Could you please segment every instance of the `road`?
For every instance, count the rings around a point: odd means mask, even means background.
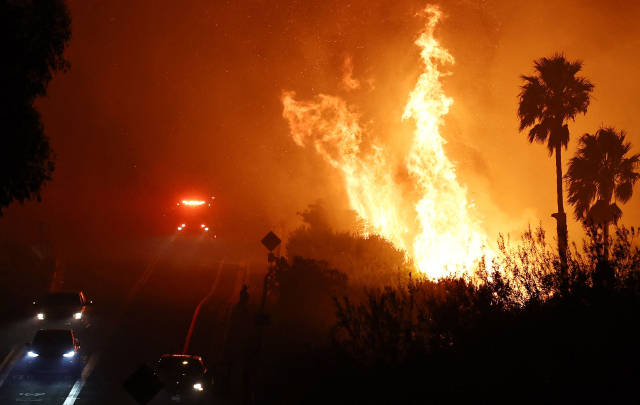
[[[76,405],[119,404],[136,404],[121,386],[122,382],[144,362],[154,368],[161,355],[169,353],[181,354],[191,329],[187,353],[202,356],[207,366],[213,365],[222,353],[226,335],[226,318],[233,303],[237,301],[240,288],[247,278],[247,262],[231,261],[225,257],[225,252],[212,241],[191,241],[169,238],[160,241],[145,259],[114,260],[83,264],[68,264],[65,271],[64,290],[82,290],[93,302],[90,327],[80,334],[85,365],[80,376],[55,375],[35,378],[26,375],[25,336],[33,336],[37,328],[33,319],[15,323],[14,329],[24,329],[13,334],[3,353],[8,353],[0,362],[0,404],[27,403]]]

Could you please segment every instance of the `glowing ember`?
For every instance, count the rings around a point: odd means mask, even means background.
[[[393,165],[389,164],[383,146],[374,141],[366,154],[361,152],[363,131],[359,123],[359,114],[339,97],[320,95],[318,102],[295,101],[295,92],[283,92],[284,116],[289,122],[293,139],[300,147],[312,143],[317,151],[334,167],[340,169],[343,175],[351,207],[370,225],[366,232],[379,234],[407,253],[421,271],[434,279],[447,275],[446,265],[452,271],[454,266],[468,266],[482,255],[485,236],[478,223],[471,219],[471,206],[467,200],[466,189],[458,183],[453,163],[445,156],[444,141],[438,129],[454,100],[445,96],[439,79],[443,74],[438,71],[438,64],[454,63],[454,59],[432,35],[441,14],[437,6],[429,6],[425,9],[430,21],[416,42],[422,49],[421,56],[426,68],[410,95],[402,119],[414,119],[416,125],[412,146],[404,160],[412,188],[420,196],[416,199],[405,198],[407,185],[398,183]]]
[[[186,205],[197,206],[197,205],[201,205],[205,203],[205,201],[195,201],[191,200],[187,201],[188,200],[183,200],[182,203]]]

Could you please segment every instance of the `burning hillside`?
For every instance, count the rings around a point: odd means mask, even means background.
[[[342,173],[351,208],[367,223],[365,234],[379,234],[404,251],[420,271],[432,278],[442,277],[455,268],[467,268],[482,255],[486,237],[480,223],[474,217],[474,207],[467,194],[467,190],[458,181],[454,164],[445,153],[444,146],[446,142],[439,130],[453,101],[444,94],[440,78],[448,74],[440,72],[439,67],[454,63],[454,59],[434,37],[434,30],[442,15],[438,7],[429,5],[424,11],[429,21],[415,43],[420,47],[424,69],[407,101],[402,118],[415,123],[411,148],[402,161],[408,178],[399,181],[398,169],[390,160],[386,145],[369,137],[358,110],[341,97],[321,94],[316,101],[297,101],[295,92],[284,92],[282,99],[284,106],[283,116],[288,120],[293,140],[301,147],[311,145],[331,165]],[[354,89],[351,62],[349,58],[346,88]]]

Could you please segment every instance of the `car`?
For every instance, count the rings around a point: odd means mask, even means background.
[[[69,327],[77,330],[87,328],[90,324],[90,307],[93,303],[86,298],[83,292],[66,292],[52,292],[46,295],[44,299],[41,303],[33,302],[38,308],[36,319],[40,326],[59,327]]]
[[[48,372],[57,373],[68,373],[81,372],[83,365],[81,354],[81,347],[79,342],[74,335],[73,330],[69,329],[40,329],[31,342],[27,343],[28,348],[27,355],[27,370],[28,374],[32,374]]]
[[[164,383],[165,387],[161,393],[156,397],[156,402],[165,402],[195,404],[207,404],[211,402],[213,390],[213,381],[211,376],[207,371],[200,356],[171,354],[166,354],[161,357],[155,372],[156,376]]]

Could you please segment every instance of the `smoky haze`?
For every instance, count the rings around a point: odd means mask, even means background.
[[[72,249],[89,249],[123,239],[161,235],[166,208],[186,197],[215,198],[214,208],[221,227],[216,232],[247,243],[258,240],[271,228],[290,229],[300,223],[296,213],[320,198],[338,210],[348,207],[341,176],[310,148],[300,148],[292,140],[281,102],[282,91],[296,91],[299,99],[312,99],[320,94],[338,94],[360,110],[369,133],[402,157],[410,146],[413,122],[401,120],[404,106],[422,68],[415,40],[426,21],[418,15],[427,2],[341,1],[337,2],[251,1],[216,2],[208,1],[150,2],[70,2],[73,36],[66,54],[73,67],[67,74],[54,76],[47,98],[37,102],[58,160],[53,182],[44,189],[41,203],[14,204],[4,212],[0,228],[5,237],[36,240],[42,222],[49,238]],[[446,16],[434,33],[456,60],[444,82],[446,94],[455,100],[441,130],[448,142],[447,151],[492,240],[501,232],[519,232],[529,222],[542,222],[547,231],[555,230],[555,167],[544,146],[527,144],[526,136],[517,132],[516,108],[521,74],[532,74],[533,60],[557,52],[585,61],[584,74],[596,85],[589,113],[570,126],[572,140],[564,162],[573,154],[576,138],[605,124],[626,130],[635,148],[640,148],[638,55],[640,6],[635,2],[557,1],[442,1],[439,6]],[[623,224],[640,224],[638,195],[623,207]],[[352,63],[351,78],[360,82],[356,89],[344,85],[345,59]],[[582,237],[579,225],[569,220],[570,238]]]

